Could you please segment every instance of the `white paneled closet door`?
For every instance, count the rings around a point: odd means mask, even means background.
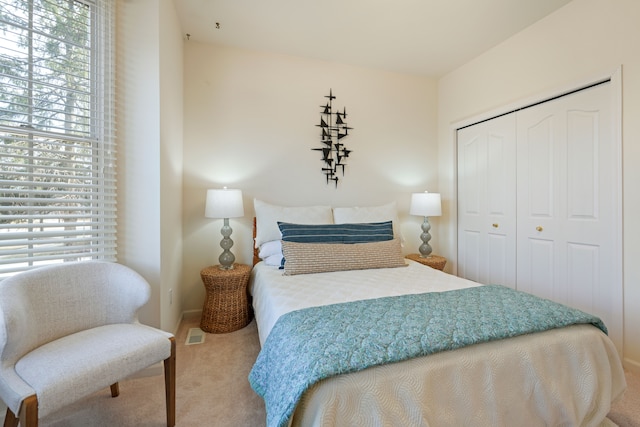
[[[457,130],[458,170],[458,276],[482,283],[502,284],[568,305],[599,316],[609,328],[609,335],[621,355],[623,334],[621,171],[621,150],[619,136],[619,111],[615,106],[619,83],[607,82]]]
[[[609,328],[611,338],[621,351],[622,333],[621,265],[619,248],[620,240],[615,232],[620,229],[618,170],[619,162],[613,120],[610,83],[605,83],[519,111],[517,117],[517,288],[598,315]]]
[[[482,283],[500,284],[516,288],[516,177],[515,112],[491,120],[458,130],[458,245],[458,276]]]

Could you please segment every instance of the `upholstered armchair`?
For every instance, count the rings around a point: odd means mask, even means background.
[[[39,419],[65,406],[108,386],[114,398],[119,394],[118,381],[159,362],[164,361],[166,398],[167,426],[175,426],[175,341],[172,334],[138,323],[137,312],[148,300],[150,295],[150,285],[138,274],[129,268],[117,263],[91,261],[57,264],[21,273],[0,281],[0,397],[8,407],[4,426],[36,427]]]

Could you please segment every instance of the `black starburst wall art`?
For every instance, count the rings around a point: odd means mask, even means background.
[[[322,171],[326,178],[327,185],[333,181],[337,189],[339,179],[338,170],[343,178],[347,159],[352,151],[347,148],[342,141],[353,128],[348,127],[346,119],[347,115],[345,106],[342,112],[333,110],[333,100],[337,98],[332,95],[332,91],[330,88],[330,94],[324,97],[329,99],[325,105],[321,105],[321,113],[320,124],[315,126],[321,127],[321,138],[322,146],[318,148],[312,148],[312,150],[322,152]]]

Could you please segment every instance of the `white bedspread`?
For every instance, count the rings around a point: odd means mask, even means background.
[[[357,270],[304,275],[284,276],[282,270],[260,263],[253,268],[250,291],[253,296],[253,304],[258,326],[261,345],[263,344],[276,321],[282,314],[307,307],[359,300],[415,293],[433,292],[459,289],[479,285],[475,282],[462,279],[422,265],[407,259],[408,267],[362,270]]]
[[[609,410],[610,404],[626,387],[623,370],[615,348],[606,335],[591,325],[580,325],[495,342],[491,342],[335,377],[318,383],[306,392],[291,421],[293,426],[458,426],[462,425],[485,426],[545,425],[600,426]],[[311,306],[410,293],[445,291],[479,285],[407,260],[409,265],[405,268],[349,271],[284,277],[281,270],[258,263],[252,273],[251,290],[261,345],[279,316],[287,312]]]

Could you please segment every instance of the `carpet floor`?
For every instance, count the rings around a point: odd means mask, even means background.
[[[263,402],[250,388],[247,377],[260,348],[255,322],[240,330],[229,334],[206,334],[203,344],[185,345],[189,329],[199,327],[199,317],[183,320],[177,335],[177,385],[176,414],[177,426],[212,426],[255,427],[264,426],[265,410]],[[108,388],[43,419],[40,423],[40,427],[97,427],[116,426],[157,427],[166,426],[164,398],[164,385],[161,364],[151,370],[153,375],[125,380],[120,383],[120,397],[111,399]],[[609,415],[610,419],[622,427],[640,427],[640,375],[627,372],[628,391],[615,403]]]

